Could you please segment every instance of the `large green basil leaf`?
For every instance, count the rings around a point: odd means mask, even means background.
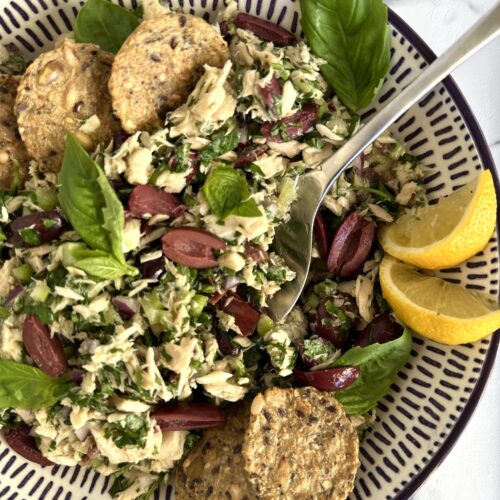
[[[66,396],[68,392],[75,384],[62,377],[50,377],[42,371],[33,366],[9,360],[0,360],[0,408],[24,408],[33,409],[46,408],[52,405]]]
[[[59,174],[59,191],[58,196],[61,207],[75,229],[90,247],[109,253],[113,253],[117,245],[112,242],[112,237],[118,237],[120,244],[124,221],[124,214],[122,205],[109,184],[101,168],[94,162],[72,134],[68,133],[62,168]],[[105,215],[112,216],[111,220],[105,220]]]
[[[100,250],[93,250],[86,248],[86,245],[82,243],[69,242],[62,244],[62,262],[65,267],[75,267],[98,279],[114,279],[123,275],[136,275],[139,270],[127,264],[119,261],[111,255]]]
[[[87,0],[82,7],[78,14],[74,28],[75,40],[80,43],[93,43],[99,45],[102,50],[113,53],[117,53],[120,48],[128,37],[140,23],[140,19],[132,12],[107,0]]]
[[[350,386],[334,393],[337,400],[343,405],[346,412],[350,415],[360,415],[375,407],[377,402],[388,393],[391,385],[396,380],[398,371],[403,367],[409,358],[412,344],[412,337],[410,332],[406,327],[402,336],[392,341],[381,344],[377,343],[366,347],[353,347],[335,361],[334,367],[353,365],[360,367],[360,375],[356,382]]]
[[[300,0],[302,16],[301,25],[314,54],[327,62],[320,68],[327,81],[331,84],[341,101],[351,110],[356,111],[368,105],[379,90],[390,64],[390,30],[387,20],[387,9],[382,0]]]
[[[213,167],[202,188],[202,192],[212,212],[221,219],[225,219],[230,214],[238,215],[244,217],[258,217],[262,215],[254,199],[250,198],[250,194],[247,182],[243,175],[231,166],[222,164]]]

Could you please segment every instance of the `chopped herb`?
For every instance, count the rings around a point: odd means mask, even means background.
[[[105,436],[107,439],[112,438],[114,443],[118,448],[122,448],[128,445],[144,448],[146,443],[146,439],[149,428],[145,420],[135,414],[128,414],[126,418],[120,421],[110,424],[105,431]]]
[[[115,479],[112,486],[111,487],[108,491],[109,495],[113,497],[119,496],[117,495],[122,492],[128,488],[133,484],[133,482],[122,475],[118,475]]]
[[[378,189],[362,186],[352,186],[351,189],[355,191],[364,191],[373,194],[379,198],[384,201],[392,202],[396,201],[394,197],[385,187],[386,186],[381,185]]]
[[[309,339],[305,339],[303,342],[303,348],[302,357],[308,362],[312,364],[318,364],[323,363],[334,356],[337,350],[332,343],[320,337],[314,336]]]
[[[41,244],[41,238],[39,232],[33,228],[25,228],[20,230],[20,235],[24,242],[29,245],[32,246],[36,246]]]
[[[325,307],[328,312],[333,316],[339,319],[340,323],[340,328],[345,332],[349,331],[350,323],[344,312],[339,308],[331,301],[327,300],[325,303]],[[323,321],[328,320],[328,318],[324,318]],[[326,326],[332,326],[331,324]]]
[[[239,135],[238,131],[233,131],[226,135],[222,134],[217,134],[212,137],[212,142],[201,151],[200,158],[202,164],[207,165],[211,163],[215,159],[236,148],[239,140]]]
[[[44,219],[43,218],[42,223],[44,227],[44,228],[49,229],[55,225],[56,223],[56,221],[52,219]]]
[[[52,309],[49,305],[42,303],[33,303],[26,303],[22,309],[22,313],[35,315],[41,322],[47,325],[51,325],[54,320],[54,315]]]

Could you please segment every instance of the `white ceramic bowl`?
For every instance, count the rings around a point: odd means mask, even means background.
[[[411,357],[391,391],[379,404],[376,425],[366,435],[361,448],[361,465],[352,499],[408,499],[450,450],[474,410],[492,366],[499,342],[498,332],[492,338],[464,346],[448,347],[415,337]],[[452,79],[448,78],[402,117],[391,129],[397,139],[404,141],[410,153],[420,158],[431,170],[426,182],[429,198],[435,199],[452,192],[473,178],[480,169],[491,168],[498,191],[498,182],[489,150],[470,109]],[[110,480],[89,469],[58,466],[44,469],[21,458],[2,442],[0,446],[0,498],[11,499],[76,500],[106,498]],[[0,44],[13,43],[29,58],[52,47],[57,36],[70,29],[80,6],[79,0],[0,0]],[[409,83],[421,69],[436,57],[431,50],[398,16],[391,12],[392,38],[392,52],[391,69],[376,102],[363,115],[368,116]],[[469,288],[483,291],[494,297],[498,296],[499,256],[496,233],[485,250],[461,266],[441,272],[444,277]],[[269,20],[299,34],[299,3],[295,0],[240,0],[240,9]],[[171,0],[170,5],[177,10],[209,17],[223,4],[222,0]],[[168,498],[171,493],[169,488],[163,488],[154,498]],[[123,5],[136,7],[136,1],[119,1]]]

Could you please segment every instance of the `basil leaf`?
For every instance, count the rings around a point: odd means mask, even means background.
[[[258,217],[262,215],[261,211],[259,209],[257,204],[254,199],[250,198],[232,210],[231,210],[230,214],[242,217]]]
[[[358,0],[354,1],[338,0],[300,0],[302,16],[301,24],[307,40],[314,54],[327,62],[321,68],[322,74],[334,89],[341,101],[352,111],[356,111],[368,105],[379,90],[390,64],[390,30],[387,21],[387,9],[382,0]]]
[[[73,227],[90,247],[109,255],[108,260],[115,260],[124,268],[134,269],[126,264],[122,249],[124,218],[124,211],[121,203],[102,170],[90,157],[70,132],[68,133],[65,153],[62,168],[59,174],[59,201],[63,210]]]
[[[349,415],[360,415],[372,409],[380,399],[389,392],[391,384],[396,380],[398,371],[404,366],[409,357],[412,344],[412,337],[409,329],[405,328],[402,336],[392,341],[381,344],[377,343],[364,347],[353,347],[335,361],[334,367],[353,365],[360,367],[360,376],[351,386],[333,393],[337,400],[342,404]]]
[[[120,262],[111,255],[101,251],[75,248],[69,251],[73,260],[71,265],[84,271],[88,274],[100,279],[114,279],[124,275],[135,275],[138,273],[137,269],[125,263]]]
[[[0,408],[27,408],[32,409],[47,408],[63,398],[74,385],[66,379],[59,377],[50,377],[42,371],[33,366],[9,360],[0,360]]]
[[[132,12],[107,0],[87,0],[83,5],[77,16],[74,28],[75,40],[80,43],[93,43],[99,45],[102,50],[113,53],[117,53],[120,48],[128,37],[140,23],[140,19]]]
[[[206,165],[212,162],[216,158],[236,148],[239,141],[239,135],[238,131],[234,131],[226,135],[217,135],[212,138],[212,142],[201,151],[200,156],[200,161]]]
[[[231,214],[238,215],[244,217],[258,217],[262,215],[255,201],[250,196],[247,182],[243,175],[232,167],[228,165],[217,165],[212,169],[201,190],[212,212],[222,219],[224,219]]]

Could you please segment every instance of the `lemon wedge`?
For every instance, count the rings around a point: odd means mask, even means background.
[[[415,268],[386,255],[383,259],[380,266],[380,281],[383,295],[399,319],[415,331],[423,336],[440,343],[454,345],[473,342],[490,334],[500,327],[500,310],[497,304],[484,294],[467,290],[456,284],[450,283],[437,277],[425,275]]]
[[[441,269],[451,267],[463,262],[483,249],[487,244],[495,228],[497,202],[491,171],[485,170],[469,183],[448,196],[439,200],[437,204],[418,208],[415,214],[405,214],[392,224],[382,227],[378,233],[379,240],[385,252],[402,261],[426,269]]]

